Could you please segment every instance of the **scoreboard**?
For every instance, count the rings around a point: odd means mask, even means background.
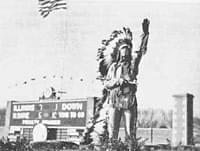
[[[81,100],[76,101],[72,100],[70,100],[65,101],[57,101],[51,102],[53,101],[43,102],[36,101],[34,102],[12,102],[11,107],[11,111],[10,126],[32,126],[39,123],[42,123],[49,126],[67,126],[72,127],[70,126],[77,127],[83,127],[86,125],[87,113],[87,100]]]

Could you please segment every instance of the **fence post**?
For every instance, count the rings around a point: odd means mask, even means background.
[[[151,136],[151,145],[153,142],[153,128],[151,126],[151,134],[150,132]]]

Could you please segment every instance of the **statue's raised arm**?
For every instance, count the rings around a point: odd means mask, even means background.
[[[150,21],[148,19],[144,19],[142,25],[143,32],[142,36],[142,40],[141,43],[140,48],[139,48],[143,55],[144,54],[145,54],[147,50],[147,46],[149,35],[149,27]]]
[[[132,55],[131,66],[131,80],[133,81],[137,81],[137,77],[139,70],[139,66],[142,56],[146,54],[147,49],[147,45],[149,36],[149,25],[150,23],[148,19],[144,19],[142,23],[142,26],[143,32],[141,36],[141,43],[138,49],[139,50],[133,51]]]

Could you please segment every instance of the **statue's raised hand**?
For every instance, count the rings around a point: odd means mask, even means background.
[[[147,18],[143,20],[142,26],[144,34],[149,34],[149,26],[150,22]]]

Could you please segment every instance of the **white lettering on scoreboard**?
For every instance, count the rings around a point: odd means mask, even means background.
[[[22,120],[22,124],[25,125],[34,125],[39,123],[41,121],[37,120]]]
[[[69,112],[58,112],[58,116],[61,118],[69,118]]]
[[[43,125],[44,124],[51,125],[60,125],[61,123],[61,121],[59,120],[42,120]]]
[[[60,125],[61,123],[61,121],[59,120],[42,120],[41,123],[49,125]],[[40,123],[40,120],[22,120],[22,124],[25,125],[34,125]]]
[[[12,117],[14,118],[12,119],[29,119],[30,112],[14,112]]]
[[[62,110],[67,110],[69,111],[74,110],[82,110],[83,108],[83,104],[81,103],[62,103]]]
[[[35,109],[35,105],[33,104],[31,105],[14,105],[13,107],[13,111],[19,112],[22,111],[34,111]]]
[[[72,118],[70,119],[77,118],[85,118],[85,112],[53,112],[52,111],[51,116],[48,117],[53,119],[59,118]],[[30,112],[15,112],[12,114],[12,118],[15,119],[30,119]],[[48,115],[50,114],[41,113],[43,112],[38,112],[37,117],[38,119],[42,119],[44,115],[47,116],[47,118],[48,118],[47,114]]]

